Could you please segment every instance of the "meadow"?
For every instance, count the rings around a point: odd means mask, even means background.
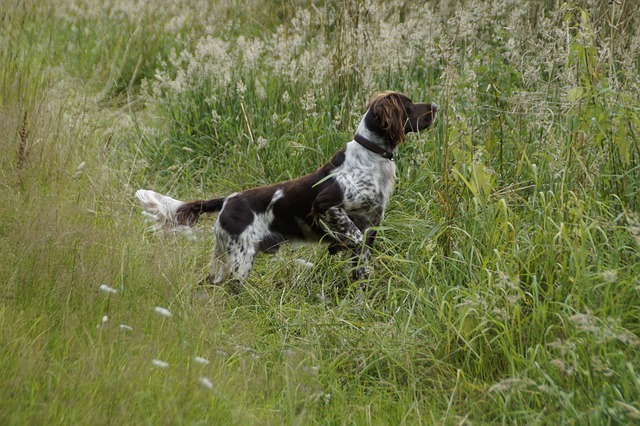
[[[388,0],[5,0],[0,5],[0,424],[51,424],[632,424],[640,421],[640,259],[640,8],[635,0],[539,0],[440,0],[411,2]],[[132,194],[143,187],[185,200],[219,195],[312,172],[350,140],[372,94],[393,89],[441,106],[434,127],[405,141],[397,155],[398,180],[372,256],[373,274],[363,283],[348,283],[345,257],[329,255],[325,246],[288,247],[275,257],[261,256],[241,293],[196,285],[207,272],[213,217],[200,222],[193,236],[153,234]]]

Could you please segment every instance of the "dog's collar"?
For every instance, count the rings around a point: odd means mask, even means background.
[[[374,143],[360,135],[356,133],[354,137],[354,141],[355,141],[362,146],[370,151],[375,153],[386,159],[393,160],[393,151],[388,150]]]

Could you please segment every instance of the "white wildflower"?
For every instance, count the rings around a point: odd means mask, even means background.
[[[198,382],[203,386],[208,389],[213,389],[213,384],[211,380],[206,377],[199,377]]]
[[[159,368],[167,368],[169,365],[170,364],[166,362],[158,359],[153,359],[152,362],[153,365]]]
[[[117,292],[117,290],[116,289],[111,287],[106,284],[101,284],[99,288],[99,290],[105,293],[110,294],[116,294]]]
[[[97,325],[97,328],[102,328],[106,326],[109,319],[107,315],[105,315],[101,318],[101,322]]]
[[[296,259],[295,258],[294,262],[303,267],[309,269],[313,268],[314,264],[313,263],[300,258]]]
[[[317,293],[316,296],[320,302],[325,303],[326,303],[330,302],[330,298],[323,292],[319,292],[321,293]]]
[[[195,356],[194,359],[195,362],[202,365],[207,365],[211,362],[209,360],[203,357],[197,356]]]
[[[132,331],[133,329],[132,327],[126,324],[120,324],[119,327],[120,329],[128,331]]]
[[[154,308],[154,310],[155,312],[164,317],[168,318],[172,317],[172,314],[168,309],[161,307],[158,306]]]

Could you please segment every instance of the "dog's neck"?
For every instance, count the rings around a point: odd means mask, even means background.
[[[380,141],[380,137],[368,129],[363,118],[357,129],[353,140],[368,150],[388,160],[393,160],[393,150],[388,148],[384,142],[385,141]]]
[[[362,146],[368,150],[377,154],[386,159],[393,160],[393,151],[390,151],[371,141],[364,137],[358,133],[354,137],[354,141],[355,141]]]

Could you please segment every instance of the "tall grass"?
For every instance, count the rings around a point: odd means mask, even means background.
[[[1,9],[0,122],[0,213],[0,420],[3,424],[202,423],[231,424],[634,423],[640,416],[640,326],[639,105],[640,96],[638,6],[630,1],[515,2],[495,0],[409,4],[383,1],[177,2],[97,1],[49,2],[9,1]],[[180,198],[203,197],[295,177],[314,170],[350,139],[371,93],[387,89],[403,91],[417,100],[434,101],[441,106],[436,126],[399,147],[398,181],[372,257],[374,271],[363,294],[345,278],[345,258],[329,256],[322,247],[286,248],[278,257],[260,257],[244,291],[234,296],[223,288],[203,289],[195,285],[205,272],[211,244],[210,219],[198,228],[195,241],[151,234],[131,196],[137,187],[150,187]]]

